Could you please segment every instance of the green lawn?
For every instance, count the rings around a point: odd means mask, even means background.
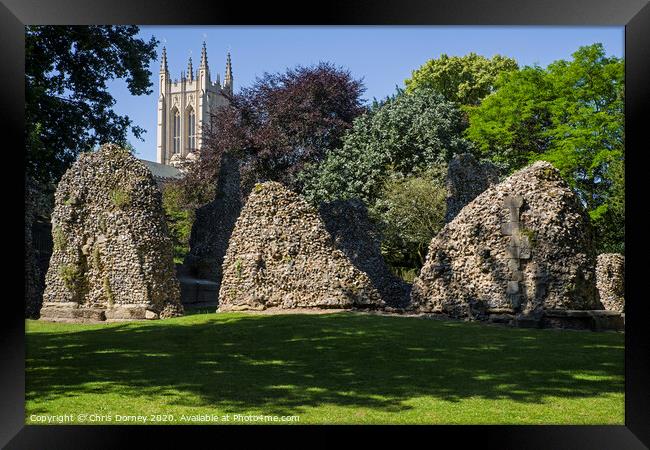
[[[74,415],[83,413],[107,416],[123,415],[172,415],[175,423],[187,423],[181,415],[229,415],[231,424],[235,414],[299,416],[299,423],[548,424],[624,424],[624,334],[516,329],[481,324],[345,313],[314,315],[260,315],[226,313],[222,314],[195,314],[170,320],[99,325],[63,324],[27,321],[26,423],[38,423],[32,415]]]

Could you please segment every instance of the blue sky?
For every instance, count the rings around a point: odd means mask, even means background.
[[[158,59],[151,63],[152,80],[157,81],[160,53],[163,45],[167,47],[168,63],[172,78],[179,78],[181,70],[186,70],[189,55],[193,60],[195,70],[198,66],[202,41],[206,41],[210,71],[213,79],[220,73],[222,81],[227,51],[231,51],[233,68],[235,92],[243,86],[249,85],[263,72],[278,72],[290,67],[328,61],[349,69],[354,77],[363,79],[366,89],[364,97],[369,103],[374,97],[381,99],[393,93],[413,71],[429,59],[438,57],[443,53],[460,56],[473,52],[489,57],[496,53],[515,58],[521,66],[537,64],[544,66],[557,59],[567,59],[580,46],[601,42],[609,55],[622,57],[624,50],[624,27],[557,27],[431,26],[297,27],[189,26],[166,26],[162,27],[142,26],[139,35],[148,40],[153,34],[159,42]],[[128,140],[134,145],[138,157],[149,160],[156,160],[156,117],[158,85],[154,83],[152,95],[131,97],[123,80],[115,80],[109,84],[109,89],[116,100],[115,110],[120,114],[127,115],[138,125],[147,130],[143,142],[130,135]]]

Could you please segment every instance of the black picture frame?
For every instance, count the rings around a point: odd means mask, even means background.
[[[314,5],[271,2],[253,4],[196,0],[192,2],[143,1],[29,0],[3,0],[0,10],[0,45],[1,51],[0,78],[3,82],[1,115],[4,132],[5,164],[11,158],[12,171],[5,167],[5,181],[13,174],[17,179],[5,183],[5,196],[17,201],[17,212],[24,206],[19,194],[24,184],[18,167],[24,163],[24,24],[71,25],[75,24],[202,25],[578,25],[625,25],[626,95],[626,242],[626,280],[625,391],[625,426],[466,426],[407,427],[406,434],[414,435],[435,446],[475,443],[483,448],[543,448],[634,449],[650,447],[650,348],[646,320],[649,310],[640,273],[645,268],[642,237],[647,236],[643,220],[645,170],[642,152],[649,149],[644,135],[650,102],[650,5],[647,0],[515,0],[500,1],[470,0],[332,1]],[[220,445],[226,436],[242,430],[238,427],[193,426],[171,427],[83,426],[25,426],[25,330],[23,294],[6,289],[2,298],[5,323],[0,332],[0,445],[11,448],[115,448],[143,436],[149,446],[170,447],[176,438],[188,445],[188,437]],[[395,433],[391,428],[372,426],[354,430],[362,435],[382,438]],[[263,432],[275,435],[297,429],[290,427],[265,427]],[[251,433],[246,430],[238,437],[240,446],[259,432]],[[13,277],[7,274],[4,285],[18,284]],[[19,271],[21,265],[14,263],[13,270]],[[13,219],[17,228],[21,226],[20,220]]]

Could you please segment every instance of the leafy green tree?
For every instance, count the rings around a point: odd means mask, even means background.
[[[605,216],[610,227],[623,229],[623,210],[609,203],[622,196],[622,184],[616,184],[616,177],[621,178],[622,162],[624,158],[624,66],[622,58],[607,57],[601,43],[578,48],[570,61],[561,60],[553,62],[545,69],[537,66],[506,74],[497,83],[498,91],[484,99],[480,106],[469,108],[470,125],[466,136],[475,143],[479,150],[496,162],[513,171],[536,160],[546,160],[555,165],[577,193],[599,227],[603,226]],[[600,246],[605,235],[612,237],[611,231],[599,229]]]
[[[152,38],[147,42],[134,36],[139,32],[138,26],[27,26],[25,30],[25,83],[26,91],[25,128],[27,159],[27,172],[41,182],[56,182],[75,159],[79,152],[88,150],[105,141],[125,143],[128,130],[132,130],[134,136],[140,137],[144,130],[137,126],[133,126],[128,116],[120,116],[111,109],[115,101],[107,90],[106,81],[116,78],[124,78],[132,95],[150,94],[151,90],[149,63],[155,56],[156,39]]]
[[[438,91],[448,100],[464,105],[478,105],[482,99],[494,91],[497,78],[502,73],[514,72],[518,69],[517,62],[513,59],[499,55],[488,58],[472,52],[464,56],[449,56],[443,53],[439,58],[430,60],[413,72],[411,78],[405,80],[406,90],[410,92],[422,87],[427,87]]]
[[[410,176],[417,174],[433,166],[449,161],[455,154],[470,151],[470,144],[461,136],[467,125],[462,112],[455,104],[444,99],[441,95],[429,88],[421,88],[408,93],[400,91],[394,96],[374,105],[369,112],[355,119],[352,130],[345,135],[342,148],[332,151],[321,164],[312,166],[300,173],[299,178],[304,185],[303,194],[311,203],[341,199],[359,198],[371,207],[382,191],[384,183],[391,174]]]
[[[378,223],[382,232],[382,252],[390,266],[396,268],[419,269],[423,264],[430,241],[438,233],[445,223],[446,202],[446,187],[444,183],[445,165],[439,165],[419,175],[405,177],[393,176],[386,182],[381,194],[370,211],[371,215]]]
[[[611,187],[607,193],[607,198],[602,204],[590,212],[590,216],[595,227],[597,243],[597,249],[599,253],[608,253],[612,252],[625,253],[625,231],[624,227],[625,223],[625,186],[624,163],[622,160],[617,160],[610,164],[608,172],[608,177],[612,182]]]
[[[174,261],[177,263],[182,263],[184,258],[189,252],[189,240],[193,223],[195,218],[195,209],[187,207],[183,197],[183,190],[180,184],[172,182],[164,186],[162,193],[162,203],[173,244],[174,252]]]

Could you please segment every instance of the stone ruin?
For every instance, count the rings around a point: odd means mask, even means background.
[[[201,306],[216,307],[218,303],[218,297],[222,275],[222,266],[230,237],[242,207],[242,198],[239,165],[238,161],[232,156],[226,153],[221,158],[214,200],[196,210],[196,215],[192,228],[189,241],[190,250],[178,272],[181,289],[181,296],[185,306]]]
[[[596,261],[589,219],[578,199],[551,164],[539,161],[515,173],[499,184],[490,187],[461,210],[455,218],[443,228],[431,242],[425,263],[419,276],[415,279],[412,291],[412,307],[419,311],[443,313],[451,317],[510,321],[516,317],[524,321],[527,316],[539,319],[540,314],[571,310],[602,310],[603,306],[599,303],[594,270]]]
[[[25,235],[25,299],[25,314],[26,318],[38,318],[39,313],[42,301],[41,272],[37,260],[37,255],[34,246],[32,230],[35,216],[34,207],[36,192],[36,186],[33,178],[25,177],[25,217],[24,223]]]
[[[624,296],[624,283],[625,257],[619,253],[598,254],[596,269],[596,282],[602,304],[608,310],[623,313],[625,305]]]
[[[223,275],[219,296],[219,311],[244,310],[260,310],[270,308],[374,308],[386,306],[380,294],[366,274],[355,267],[343,251],[337,248],[318,212],[298,195],[275,181],[255,185],[234,227],[223,265]]]
[[[165,318],[182,314],[178,281],[175,277],[172,246],[163,212],[161,195],[149,170],[126,150],[108,143],[95,152],[82,154],[62,178],[56,190],[54,211],[52,215],[52,231],[54,246],[46,279],[41,318],[62,321],[110,321]]]
[[[496,166],[489,162],[479,162],[471,153],[464,153],[455,156],[448,165],[446,184],[447,191],[446,206],[447,206],[445,220],[446,223],[451,222],[462,209],[475,198],[489,187],[499,182],[499,174]]]
[[[194,223],[192,228],[189,242],[190,250],[184,262],[185,270],[191,275],[197,278],[210,280],[219,283],[221,279],[221,267],[228,245],[229,239],[242,207],[239,167],[237,160],[228,154],[224,154],[221,160],[214,200],[207,204],[197,209]]]
[[[403,308],[408,305],[410,294],[410,285],[391,273],[381,253],[380,246],[380,237],[368,217],[367,207],[359,200],[339,200],[328,203],[322,203],[319,207],[319,213],[327,230],[332,237],[336,247],[342,251],[354,265],[358,269],[368,275],[373,285],[378,291],[389,308]]]

